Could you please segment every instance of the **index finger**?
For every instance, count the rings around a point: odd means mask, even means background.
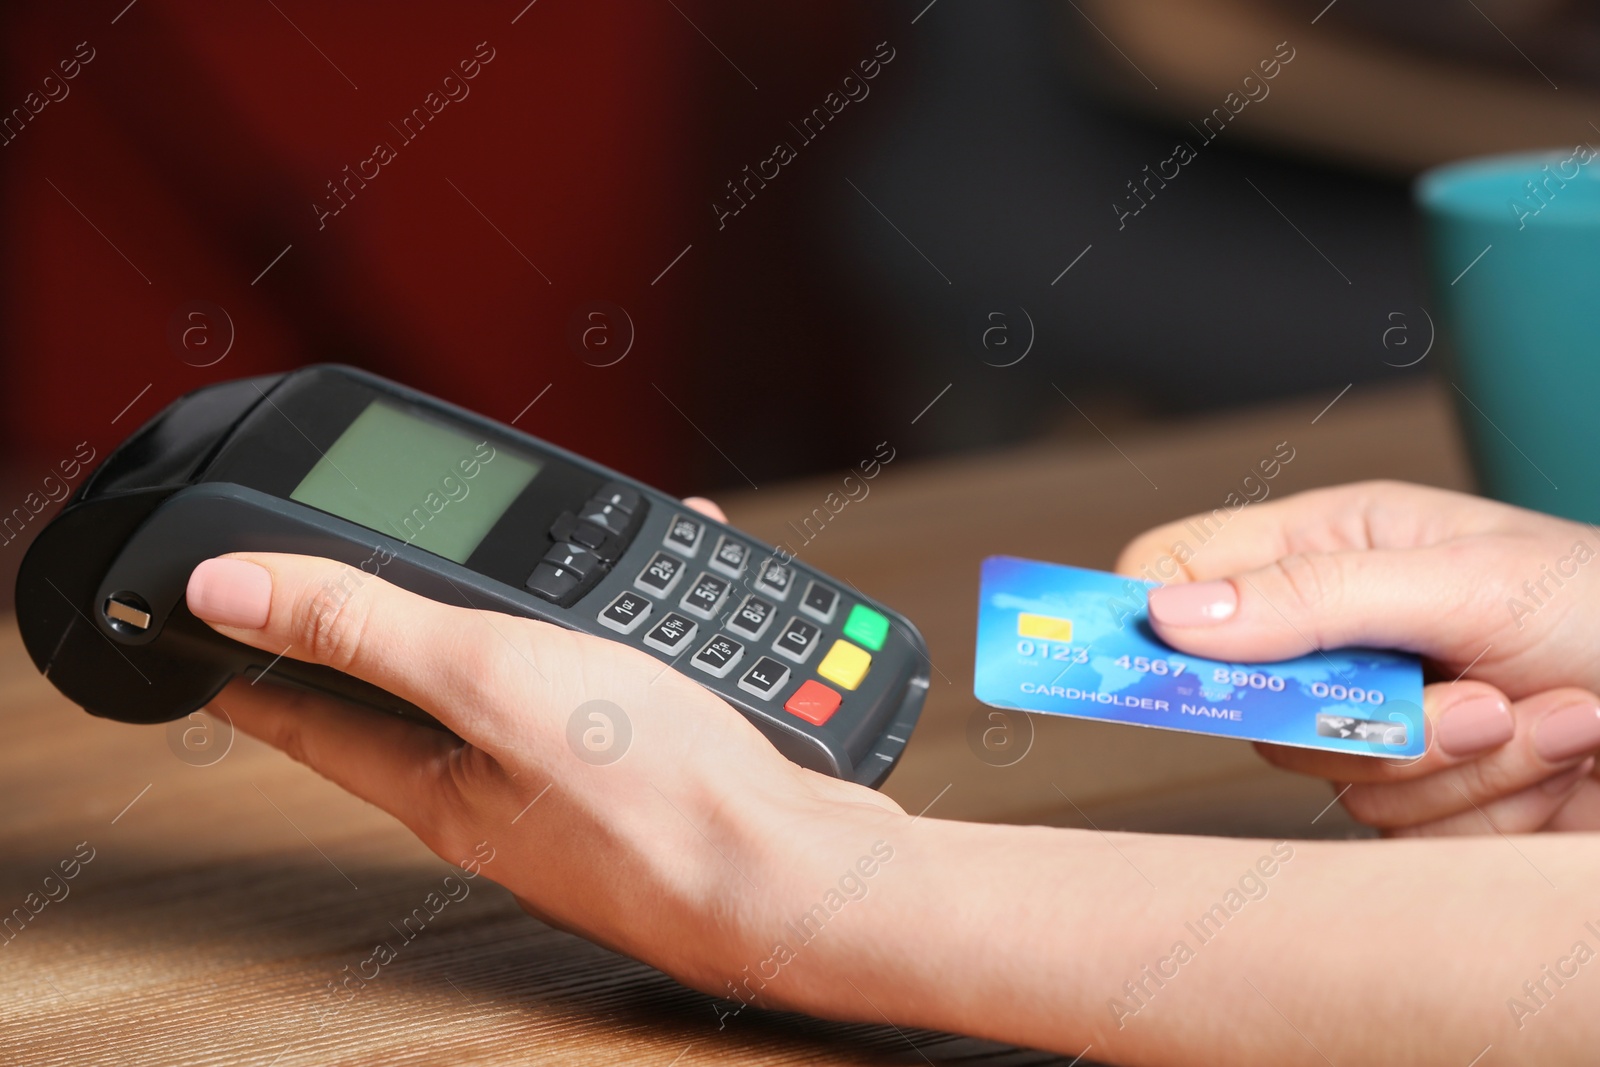
[[[1334,552],[1353,549],[1416,547],[1474,531],[1519,525],[1520,510],[1451,491],[1396,482],[1366,482],[1307,491],[1258,503],[1231,496],[1222,506],[1145,532],[1130,542],[1119,556],[1115,569],[1119,573],[1164,583],[1210,580],[1251,570],[1296,553]]]

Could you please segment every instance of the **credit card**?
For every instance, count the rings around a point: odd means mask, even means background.
[[[998,555],[985,560],[982,567],[975,674],[975,697],[994,707],[1207,734],[1360,755],[1400,758],[1420,756],[1426,747],[1420,660],[1406,653],[1360,648],[1314,651],[1294,659],[1268,663],[1236,663],[1206,659],[1174,650],[1155,635],[1148,620],[1148,592],[1157,584],[1103,572]]]

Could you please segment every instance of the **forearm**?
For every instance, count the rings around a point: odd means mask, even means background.
[[[812,868],[812,888],[791,879],[789,912],[800,916],[825,894],[820,875],[880,840],[893,854],[818,931],[774,915],[772,934],[792,955],[751,1001],[795,1007],[828,1016],[953,1030],[1076,1054],[1093,1045],[1091,1058],[1133,1063],[1437,1062],[1461,1067],[1493,1044],[1502,1061],[1585,1062],[1600,1041],[1600,963],[1583,965],[1600,944],[1600,837],[1586,836],[1323,843],[1194,838],[993,826],[874,816],[852,833],[832,831],[829,859]]]

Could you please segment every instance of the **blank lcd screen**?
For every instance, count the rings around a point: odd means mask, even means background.
[[[290,494],[291,499],[336,515],[463,564],[544,464],[493,446],[488,441],[413,415],[382,401],[372,401],[342,433]]]

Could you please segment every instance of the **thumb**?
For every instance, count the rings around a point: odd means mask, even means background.
[[[326,559],[270,553],[241,553],[202,561],[192,573],[185,593],[190,611],[224,635],[267,652],[330,667],[376,685],[428,711],[459,736],[492,749],[494,739],[514,734],[517,725],[503,709],[508,674],[535,673],[527,631],[508,617],[446,605],[402,589],[361,570]]]
[[[1463,597],[1463,590],[1480,590],[1484,583],[1468,555],[1435,548],[1293,553],[1263,567],[1223,579],[1158,587],[1149,593],[1150,623],[1165,642],[1196,655],[1239,662],[1283,660],[1318,650],[1356,645],[1403,649],[1446,662],[1473,658],[1495,622],[1485,617],[1486,599]]]

